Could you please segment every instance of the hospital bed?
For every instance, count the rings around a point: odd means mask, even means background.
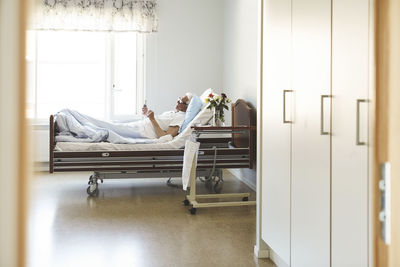
[[[90,171],[94,173],[89,177],[87,193],[92,196],[97,194],[99,189],[99,183],[106,179],[176,177],[182,177],[182,172],[185,140],[194,134],[200,145],[198,156],[196,173],[197,177],[206,177],[217,176],[222,178],[222,169],[233,168],[252,168],[255,152],[255,119],[254,112],[244,100],[237,100],[232,106],[232,127],[198,127],[199,122],[211,119],[211,111],[204,107],[183,132],[167,143],[151,144],[113,144],[104,142],[100,143],[90,143],[56,142],[56,136],[58,132],[56,116],[50,115],[50,150],[49,169],[50,173],[59,172]],[[203,133],[207,133],[207,137],[202,137]],[[223,133],[226,135],[221,137],[219,133]]]

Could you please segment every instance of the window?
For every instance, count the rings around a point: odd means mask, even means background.
[[[49,116],[64,108],[74,109],[91,116],[102,119],[121,120],[129,119],[140,113],[144,97],[144,58],[145,40],[144,35],[133,32],[122,32],[118,33],[102,32],[55,31],[28,31],[27,62],[28,78],[27,117],[38,121],[47,120]]]

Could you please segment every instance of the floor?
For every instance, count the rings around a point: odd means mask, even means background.
[[[268,259],[256,259],[253,255],[253,247],[255,243],[256,206],[197,209],[197,215],[191,215],[182,202],[186,193],[180,188],[166,186],[166,178],[148,179],[106,180],[100,186],[100,191],[98,197],[88,197],[86,190],[89,173],[56,174],[38,173],[34,179],[29,219],[28,267],[94,266],[98,267],[107,266],[158,266],[276,266]],[[236,192],[241,191],[252,192],[251,200],[255,198],[255,193],[245,185],[226,172],[224,178],[222,192]],[[198,191],[203,194],[214,190],[209,184],[198,181]],[[173,184],[180,185],[180,178],[175,178]]]

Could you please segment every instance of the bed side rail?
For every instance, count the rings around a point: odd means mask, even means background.
[[[183,159],[184,149],[178,150],[142,151],[111,151],[71,152],[64,152],[54,151],[54,172],[71,171],[145,171],[168,170],[182,170],[183,164]],[[199,150],[198,169],[208,169],[213,168],[214,161],[217,168],[249,168],[249,148],[218,148],[216,162],[214,159],[216,151],[215,149],[204,148]]]
[[[115,158],[120,157],[124,158],[133,157],[148,157],[171,156],[184,156],[184,149],[179,149],[177,150],[153,150],[131,151],[93,151],[71,152],[53,151],[54,157],[55,159],[68,158],[79,158],[83,159],[88,158],[104,158],[102,159],[111,158]],[[249,153],[249,148],[233,148],[235,149],[227,148],[218,148],[218,155],[240,155]],[[199,150],[199,155],[214,155],[214,149],[205,148]]]

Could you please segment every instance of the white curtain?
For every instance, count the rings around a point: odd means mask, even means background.
[[[37,30],[78,30],[101,31],[125,31],[148,32],[153,32],[157,31],[157,15],[156,10],[157,4],[156,0],[36,0],[36,7],[35,15],[33,19],[33,28]]]

